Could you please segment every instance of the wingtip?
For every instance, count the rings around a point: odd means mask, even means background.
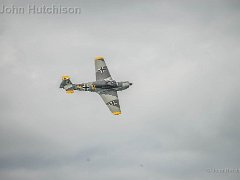
[[[120,112],[113,112],[114,115],[120,115],[122,113]]]
[[[105,59],[101,56],[98,56],[94,59],[97,60],[103,60]]]

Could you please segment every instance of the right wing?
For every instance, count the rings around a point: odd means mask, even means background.
[[[98,92],[101,97],[105,103],[108,107],[111,112],[115,115],[117,115],[121,114],[121,111],[118,97],[117,92],[118,91],[112,90],[104,90],[106,91],[102,91]]]
[[[108,69],[105,62],[103,57],[96,57],[95,62],[96,79],[96,81],[107,80],[105,79],[109,80],[112,80],[112,78]]]

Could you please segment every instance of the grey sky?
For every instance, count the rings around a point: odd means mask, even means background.
[[[227,0],[191,1],[73,1],[41,1],[46,5],[79,6],[83,12],[79,15],[14,15],[0,14],[0,74],[2,83],[0,93],[0,180],[50,180],[54,179],[65,180],[85,179],[90,180],[128,180],[137,179],[142,180],[211,179],[239,179],[240,173],[207,173],[208,168],[240,168],[239,139],[240,135],[239,128],[240,87],[239,83],[240,71],[240,42],[240,2]],[[119,81],[128,80],[135,84],[127,90],[119,93],[122,115],[117,117],[112,115],[97,94],[80,92],[69,95],[59,89],[62,74],[70,75],[75,83],[95,80],[94,57],[104,56],[113,77]],[[35,1],[1,1],[0,4],[21,6],[26,7]]]

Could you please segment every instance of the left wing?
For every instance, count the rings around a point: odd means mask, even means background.
[[[118,91],[112,90],[107,90],[99,92],[98,92],[101,97],[105,103],[108,107],[111,112],[115,115],[117,115],[121,114],[121,111],[118,97],[117,92]]]
[[[96,79],[97,81],[106,80],[106,79],[108,80],[112,80],[112,78],[108,69],[108,67],[107,67],[103,57],[96,57],[95,61],[95,65]]]

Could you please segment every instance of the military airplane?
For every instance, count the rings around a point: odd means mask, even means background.
[[[96,81],[92,82],[77,84],[73,84],[71,81],[69,76],[64,76],[62,77],[62,81],[60,85],[60,88],[66,89],[66,93],[70,94],[74,93],[74,90],[84,91],[95,92],[99,94],[109,109],[114,115],[118,115],[122,113],[121,112],[118,96],[117,91],[121,91],[127,89],[133,84],[128,81],[118,82],[117,82],[112,78],[108,69],[106,65],[105,61],[103,57],[96,57],[95,60],[95,65]]]

